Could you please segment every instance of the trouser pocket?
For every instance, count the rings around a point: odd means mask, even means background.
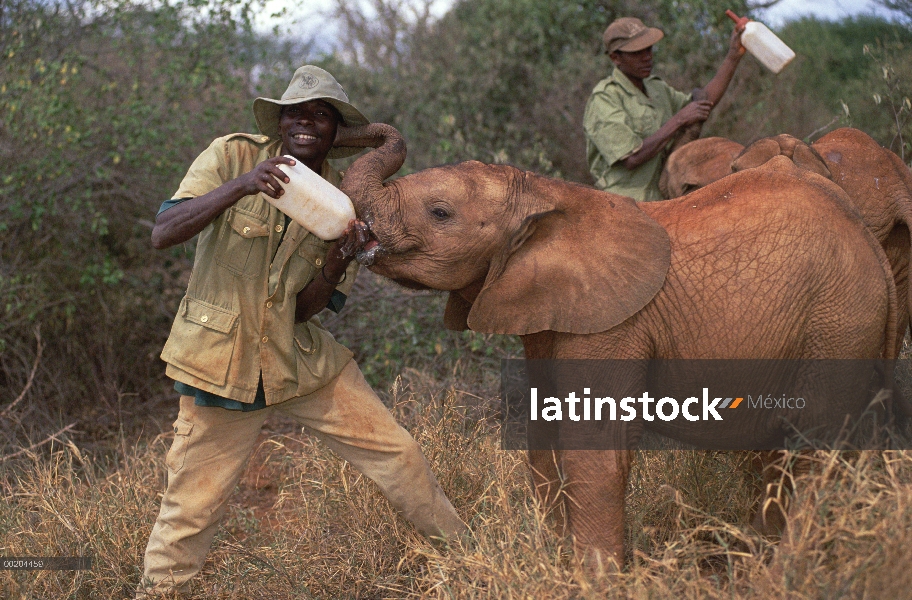
[[[190,443],[190,436],[193,428],[193,424],[180,418],[174,422],[174,440],[165,460],[166,465],[170,472],[175,473],[179,472],[183,467]]]

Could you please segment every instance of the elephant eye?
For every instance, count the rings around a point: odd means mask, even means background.
[[[442,220],[448,219],[451,215],[447,210],[443,208],[438,206],[430,209],[430,213],[437,219]]]

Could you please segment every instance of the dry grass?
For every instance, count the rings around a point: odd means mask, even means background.
[[[819,454],[812,473],[800,477],[790,531],[780,544],[754,536],[743,523],[752,501],[749,484],[739,468],[741,454],[674,451],[640,453],[631,482],[628,536],[632,550],[625,573],[592,579],[577,566],[568,545],[543,521],[532,497],[522,453],[500,451],[496,424],[477,416],[477,399],[452,391],[427,399],[428,389],[401,383],[390,390],[396,416],[415,434],[461,515],[469,522],[475,536],[467,546],[438,552],[391,510],[374,485],[289,422],[270,422],[194,589],[194,598],[499,598],[680,597],[899,598],[912,596],[912,452]],[[158,438],[148,443],[123,444],[106,457],[87,456],[74,445],[55,446],[53,452],[3,463],[0,481],[5,502],[0,505],[0,554],[7,556],[93,555],[94,569],[81,572],[0,572],[0,598],[119,598],[129,596],[138,579],[144,545],[155,516],[164,477],[163,456],[169,440]]]
[[[473,538],[464,546],[438,551],[395,514],[374,486],[290,421],[269,420],[200,576],[193,581],[193,598],[607,598],[912,598],[912,452],[819,453],[810,470],[798,478],[789,531],[781,542],[756,536],[745,524],[755,502],[755,482],[744,474],[745,453],[673,451],[638,452],[628,489],[628,554],[624,572],[597,578],[579,568],[568,541],[560,538],[542,516],[531,491],[524,453],[502,451],[495,416],[498,359],[515,355],[515,340],[443,333],[438,325],[444,297],[404,292],[366,273],[349,308],[331,326],[354,349],[398,420],[417,438],[455,507],[472,528]],[[141,575],[142,556],[165,482],[164,455],[171,441],[165,405],[177,412],[172,392],[164,391],[162,398],[143,398],[148,415],[132,425],[121,418],[119,434],[98,437],[91,412],[78,424],[84,438],[48,438],[45,432],[0,459],[0,556],[92,555],[96,560],[91,571],[0,571],[0,599],[101,599],[130,597]],[[41,407],[32,393],[10,412],[18,419]],[[141,434],[139,423],[156,429],[152,436]],[[384,379],[398,365],[398,378]]]

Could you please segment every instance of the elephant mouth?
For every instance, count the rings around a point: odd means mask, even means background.
[[[426,285],[408,277],[396,277],[394,270],[390,270],[389,265],[383,266],[381,258],[391,254],[371,232],[371,238],[365,245],[361,252],[357,253],[356,259],[361,265],[369,268],[382,276],[387,277],[397,284],[411,290],[426,290],[433,289]]]
[[[371,232],[371,236],[360,252],[357,253],[355,258],[361,266],[369,267],[374,265],[379,255],[384,252],[383,248],[380,243]]]
[[[411,290],[428,290],[433,289],[428,286],[408,278],[392,278],[392,281],[401,286]]]

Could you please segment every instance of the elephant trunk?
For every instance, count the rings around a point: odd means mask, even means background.
[[[404,162],[406,155],[406,144],[401,134],[392,126],[380,123],[374,123],[362,126],[350,128],[340,126],[334,145],[345,147],[376,148],[355,161],[347,171],[340,188],[352,201],[356,211],[363,218],[369,215],[371,205],[389,195],[383,183],[385,179],[397,172]]]

